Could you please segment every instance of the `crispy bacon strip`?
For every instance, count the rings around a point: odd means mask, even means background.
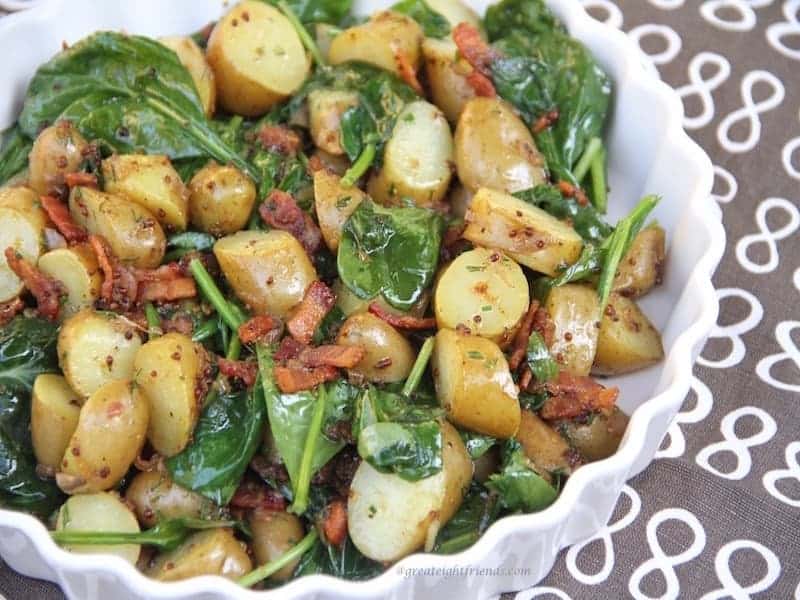
[[[398,70],[401,79],[407,84],[420,96],[424,96],[424,91],[419,81],[416,70],[405,53],[399,50],[395,50],[394,57]]]
[[[228,377],[236,378],[240,380],[248,387],[253,386],[256,380],[258,369],[256,362],[231,360],[220,357],[217,360],[220,373]]]
[[[340,368],[353,368],[362,360],[365,354],[364,348],[357,346],[327,345],[323,345],[318,347],[308,347],[302,350],[298,357],[300,362],[304,365],[309,367],[330,366]]]
[[[265,124],[258,132],[258,138],[265,149],[273,150],[285,155],[295,154],[301,145],[301,140],[298,134],[286,126]]]
[[[336,297],[332,290],[321,281],[317,280],[309,285],[299,306],[294,314],[287,322],[287,329],[294,338],[305,344],[311,343],[314,333],[327,314],[335,305]]]
[[[18,314],[24,310],[25,306],[24,302],[18,297],[13,298],[15,299],[0,304],[0,327],[4,326],[12,320]]]
[[[421,318],[408,315],[398,315],[390,312],[383,307],[377,302],[371,302],[368,308],[369,312],[396,328],[402,329],[421,330],[436,328],[436,322],[435,318]]]
[[[466,78],[467,83],[473,90],[477,96],[482,97],[494,98],[497,95],[496,90],[490,78],[475,70],[473,70]]]
[[[557,185],[562,195],[566,197],[574,197],[580,205],[585,206],[589,203],[589,199],[581,188],[577,187],[566,181],[559,181]]]
[[[190,277],[180,277],[175,279],[143,282],[138,288],[137,293],[137,302],[140,303],[151,301],[166,302],[171,302],[182,299],[192,298],[197,295],[197,289],[194,279]]]
[[[7,247],[4,252],[8,266],[23,282],[25,286],[36,299],[38,311],[44,317],[54,321],[57,317],[60,307],[60,298],[64,293],[64,289],[61,283],[46,275],[16,252],[13,247]]]
[[[286,502],[284,498],[280,493],[265,485],[257,482],[251,479],[246,479],[239,485],[230,501],[230,505],[235,508],[250,509],[270,511],[278,511],[285,510],[286,506]]]
[[[310,216],[299,207],[291,195],[283,191],[274,189],[259,208],[259,213],[262,219],[271,227],[289,232],[300,242],[309,254],[313,254],[321,247],[322,239],[320,229],[313,221]]]
[[[138,292],[138,282],[134,274],[119,263],[102,237],[95,235],[89,235],[89,242],[97,257],[99,265],[104,277],[101,287],[100,297],[108,308],[128,310],[135,304]]]
[[[42,206],[42,207],[63,237],[70,243],[74,243],[86,241],[88,237],[87,231],[75,223],[70,214],[67,205],[54,196],[44,195],[39,198]]]
[[[509,367],[513,372],[518,368],[526,356],[528,343],[532,331],[533,331],[535,315],[539,308],[539,302],[535,299],[530,302],[529,308],[522,320],[521,324],[515,335],[512,346],[513,350],[509,360]]]
[[[301,353],[307,346],[294,338],[287,336],[282,339],[278,349],[274,355],[274,360],[278,362],[284,362],[295,359],[298,359]]]
[[[284,393],[294,393],[300,391],[312,389],[318,385],[327,381],[332,381],[338,378],[339,374],[338,370],[334,367],[328,366],[309,368],[290,363],[288,366],[275,366],[274,371],[275,381],[279,388]]]
[[[533,133],[536,134],[541,132],[548,128],[559,119],[559,110],[552,110],[540,116],[531,128]]]
[[[479,96],[495,97],[496,92],[491,79],[491,65],[500,55],[482,39],[477,28],[463,21],[453,31],[453,39],[461,56],[473,67],[474,71],[467,77],[467,81]]]
[[[241,342],[247,344],[257,341],[265,340],[269,337],[271,338],[278,334],[279,336],[282,323],[277,319],[268,315],[261,315],[252,318],[241,325],[238,330],[238,334]]]
[[[556,380],[546,383],[546,389],[551,395],[541,408],[540,416],[546,420],[572,419],[592,411],[606,411],[612,409],[620,392],[617,387],[607,388],[598,383],[590,377],[572,375],[562,371]]]
[[[344,542],[347,532],[347,511],[344,501],[338,499],[331,502],[326,508],[325,515],[323,519],[322,528],[324,535],[328,542],[336,546],[340,546]]]
[[[95,189],[99,189],[99,183],[96,175],[89,173],[81,172],[65,173],[65,183],[70,188],[81,186],[82,187],[90,187]]]

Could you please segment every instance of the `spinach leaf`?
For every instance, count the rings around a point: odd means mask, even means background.
[[[27,165],[29,152],[32,148],[32,142],[22,134],[18,125],[15,126],[2,135],[3,142],[0,146],[0,186],[13,176],[24,169]]]
[[[429,7],[425,0],[402,0],[392,6],[391,10],[407,15],[419,23],[424,32],[425,36],[435,38],[443,38],[450,34],[451,29],[449,23],[446,18]]]
[[[340,547],[326,544],[319,539],[308,553],[304,555],[299,562],[294,572],[294,577],[300,577],[304,575],[325,574],[349,580],[365,580],[380,575],[385,569],[382,564],[371,560],[360,553],[348,536]]]
[[[165,256],[163,262],[169,262],[177,260],[186,254],[193,251],[206,251],[211,250],[215,241],[214,237],[207,233],[192,231],[184,231],[170,236],[167,241],[167,246],[168,252]]]
[[[58,372],[58,362],[56,353],[57,327],[52,323],[43,319],[18,316],[0,330],[0,505],[30,512],[42,517],[47,516],[60,502],[63,496],[53,481],[40,478],[36,473],[36,464],[29,432],[30,414],[30,394],[34,380],[39,374]]]
[[[84,39],[60,53],[39,68],[31,81],[19,121],[22,132],[30,138],[34,138],[42,126],[63,118],[72,121],[87,138],[105,140],[118,151],[130,153],[165,154],[174,159],[209,156],[223,163],[232,163],[258,182],[259,176],[241,156],[223,142],[206,120],[194,83],[174,52],[152,39],[112,32],[99,32]]]
[[[536,331],[532,331],[528,343],[526,357],[526,362],[534,376],[538,382],[546,382],[556,377],[559,370],[558,365],[551,355],[549,350],[542,336]]]
[[[367,299],[382,294],[391,305],[402,310],[410,310],[431,283],[438,263],[443,224],[441,216],[427,209],[417,208],[388,208],[364,200],[348,219],[344,225],[337,258],[338,273],[343,283],[359,297]]]
[[[495,438],[485,435],[465,430],[461,430],[459,433],[471,459],[476,460],[485,454],[497,441]]]
[[[512,511],[534,512],[545,508],[554,502],[558,491],[533,470],[518,441],[512,439],[505,442],[503,449],[503,461],[501,471],[490,476],[486,487],[498,494],[501,505],[506,509]]]
[[[180,453],[168,459],[166,465],[174,481],[182,486],[195,491],[210,499],[219,505],[226,505],[233,495],[246,468],[259,446],[266,413],[263,395],[260,385],[255,385],[251,390],[221,395],[210,401],[201,414],[193,435],[193,441]]]
[[[498,518],[501,507],[496,494],[490,493],[480,484],[473,481],[459,509],[441,530],[437,536],[433,551],[440,554],[451,554],[462,551],[475,543],[491,524]]]
[[[334,432],[341,422],[346,422],[351,423],[355,414],[356,408],[356,402],[361,392],[360,388],[340,379],[336,381],[326,384],[327,400],[325,407],[324,419],[322,429],[323,435],[328,436],[328,432]]]
[[[286,4],[304,25],[315,23],[325,23],[339,25],[349,15],[352,3],[352,0],[285,0]],[[265,0],[270,4],[277,6],[278,0]]]
[[[551,12],[541,0],[505,0],[487,7],[484,24],[490,39],[495,40],[514,30],[521,30],[533,33],[542,33],[557,30],[563,31],[563,27]]]

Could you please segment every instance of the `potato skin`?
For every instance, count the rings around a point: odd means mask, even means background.
[[[337,252],[344,224],[350,216],[368,195],[355,186],[346,188],[341,185],[339,176],[325,169],[320,169],[314,173],[314,188],[315,210],[323,238],[326,244],[332,252]]]
[[[661,283],[664,263],[666,256],[666,235],[664,229],[656,225],[652,225],[639,232],[625,257],[621,261],[613,282],[613,290],[629,298],[639,298]]]
[[[4,253],[6,248],[13,247],[18,254],[35,264],[42,250],[42,230],[37,227],[33,219],[17,209],[0,207],[0,250],[0,302],[5,302],[12,299],[20,294],[24,287],[20,278],[9,268]]]
[[[0,208],[12,208],[22,213],[27,216],[34,228],[41,231],[48,225],[49,220],[44,210],[42,209],[38,194],[29,187],[21,186],[0,188]]]
[[[160,224],[171,229],[181,231],[186,229],[188,217],[188,192],[179,175],[175,170],[167,156],[159,155],[125,155],[115,154],[103,161],[102,168],[105,191],[119,195],[140,205],[155,216]]]
[[[461,427],[498,438],[510,438],[517,432],[520,422],[520,408],[517,389],[512,379],[505,356],[494,342],[478,336],[460,334],[450,329],[440,329],[436,335],[432,359],[434,381],[439,402],[446,412],[448,419]]]
[[[311,137],[317,147],[333,155],[343,155],[344,151],[341,145],[340,134],[340,121],[343,114],[350,108],[358,105],[359,100],[356,92],[327,89],[318,89],[311,92],[308,97],[309,121]]]
[[[315,270],[307,254],[295,237],[285,231],[273,230],[266,232],[242,231],[220,239],[215,243],[213,251],[226,278],[239,298],[259,314],[269,313],[283,319],[287,318],[302,299],[306,289],[317,277]]]
[[[285,511],[264,509],[257,508],[250,513],[248,521],[253,534],[251,545],[257,565],[264,564],[278,558],[302,540],[304,533],[303,525],[298,517]],[[300,559],[299,558],[273,574],[270,578],[276,581],[285,581],[291,578],[292,574]]]
[[[455,329],[466,327],[474,334],[490,339],[502,347],[511,341],[518,325],[529,306],[529,289],[527,280],[520,266],[501,252],[480,248],[475,248],[460,255],[447,267],[438,279],[433,297],[438,328]]]
[[[29,155],[29,185],[37,193],[41,195],[62,195],[67,190],[64,178],[65,174],[77,171],[84,158],[83,153],[88,145],[85,139],[69,121],[59,121],[55,124],[46,128],[37,136]]]
[[[299,37],[288,19],[274,7],[254,0],[247,0],[235,6],[216,25],[209,39],[207,49],[207,59],[214,72],[218,99],[221,106],[229,112],[251,117],[260,115],[295,92],[304,82],[310,67],[310,61]]]
[[[574,448],[585,458],[589,461],[601,460],[615,454],[624,434],[629,420],[628,416],[616,406],[609,415],[601,413],[594,415],[590,423],[580,423],[576,421],[565,421],[558,424],[559,429]]]
[[[216,507],[211,501],[192,491],[184,488],[173,482],[166,471],[156,470],[137,473],[126,490],[125,497],[126,502],[133,507],[139,521],[144,527],[149,528],[153,526],[161,519],[167,519],[183,517],[196,518],[201,518],[217,511]]]
[[[450,40],[443,40],[432,38],[426,38],[421,46],[429,86],[433,102],[441,109],[451,124],[456,125],[467,101],[475,97],[475,91],[467,82],[466,76],[471,70],[470,66],[457,58],[457,46]]]
[[[81,403],[79,397],[68,385],[62,376],[55,374],[40,374],[34,382],[31,400],[31,417],[30,421],[32,442],[35,455],[39,464],[57,470],[60,465],[63,455],[78,424]]]
[[[396,475],[377,471],[366,461],[361,462],[353,479],[348,500],[348,530],[353,543],[368,558],[384,562],[394,562],[432,542],[439,530],[457,512],[472,476],[473,466],[458,432],[444,420],[441,424],[443,440],[443,468],[439,473],[415,482],[407,481]]]
[[[208,63],[202,50],[192,38],[187,36],[168,36],[159,38],[159,42],[174,51],[177,55],[181,63],[189,72],[196,87],[205,113],[207,117],[212,117],[216,107],[216,85],[214,73]]]
[[[100,313],[90,309],[86,309],[65,320],[60,330],[57,345],[59,364],[70,387],[84,399],[89,397],[105,384],[113,380],[132,378],[135,357],[142,343],[135,329],[135,325],[124,318],[111,313]]]
[[[556,430],[530,410],[523,410],[521,415],[520,426],[515,436],[522,446],[525,454],[535,467],[538,473],[550,481],[552,472],[558,471],[568,474],[572,472],[575,461],[568,443]]]
[[[205,353],[184,334],[171,332],[149,341],[139,348],[134,361],[134,381],[150,404],[150,418],[147,436],[149,442],[160,455],[170,457],[182,451],[190,440],[199,415],[202,401],[196,394],[197,384],[204,370]]]
[[[442,15],[448,22],[453,29],[460,23],[465,22],[477,28],[483,35],[483,30],[480,18],[475,11],[460,0],[424,0],[430,9]]]
[[[245,227],[252,212],[256,197],[256,187],[248,177],[233,165],[221,166],[212,162],[201,169],[193,176],[189,184],[189,204],[192,224],[199,229],[216,236],[230,235]]]
[[[109,194],[85,187],[74,187],[69,196],[69,207],[72,218],[91,233],[102,236],[108,243],[114,254],[123,264],[145,269],[157,267],[162,261],[166,247],[166,238],[162,228],[153,214],[137,203],[117,195]]]
[[[349,317],[343,324],[339,331],[336,343],[347,346],[361,346],[365,351],[364,357],[354,369],[349,369],[349,374],[377,383],[385,383],[405,380],[414,364],[415,354],[409,342],[392,326],[371,313],[358,313]]]
[[[159,555],[145,571],[145,574],[159,581],[176,581],[204,575],[217,575],[235,580],[252,570],[252,563],[242,542],[237,540],[230,529],[217,528],[200,531],[192,535],[176,549]]]
[[[81,408],[78,424],[64,453],[60,471],[56,476],[56,482],[63,491],[69,494],[88,493],[111,489],[121,480],[141,451],[145,441],[149,417],[149,408],[147,400],[129,380],[117,380],[108,383],[96,391]]]
[[[616,293],[612,293],[605,311],[602,316],[595,358],[592,372],[600,375],[615,375],[627,373],[645,368],[662,360],[664,355],[661,335],[635,302]]]
[[[585,376],[590,373],[597,348],[600,318],[600,308],[597,292],[590,287],[574,284],[568,284],[551,289],[545,306],[555,327],[552,346],[550,350],[562,370],[574,375]]]
[[[67,318],[86,308],[90,308],[99,297],[103,279],[98,266],[96,255],[88,244],[83,243],[64,248],[57,248],[46,253],[39,258],[38,267],[42,272],[59,281],[64,287],[67,292],[67,296],[59,314],[61,318]]]

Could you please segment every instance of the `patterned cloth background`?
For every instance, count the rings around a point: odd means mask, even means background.
[[[611,598],[660,599],[800,599],[800,0],[581,0],[595,17],[623,29],[638,43],[660,77],[678,90],[686,110],[685,126],[713,159],[716,176],[714,196],[722,208],[729,243],[715,280],[721,304],[719,322],[694,371],[693,389],[653,464],[625,488],[610,524],[593,539],[562,552],[551,574],[538,587],[504,596],[502,600]],[[54,599],[63,597],[55,586],[21,577],[0,564],[0,592],[11,599]]]

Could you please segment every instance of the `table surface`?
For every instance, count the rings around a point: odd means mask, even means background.
[[[517,600],[536,598],[741,598],[800,599],[800,349],[800,77],[800,0],[582,0],[594,17],[621,28],[638,43],[662,79],[678,90],[686,110],[685,127],[711,156],[715,169],[714,198],[720,203],[728,239],[727,250],[714,280],[721,304],[718,324],[694,369],[692,390],[651,467],[627,484],[609,525],[592,539],[562,552],[549,576],[535,588],[516,593]],[[49,600],[64,597],[56,586],[22,577],[0,563],[0,593],[11,599]]]

